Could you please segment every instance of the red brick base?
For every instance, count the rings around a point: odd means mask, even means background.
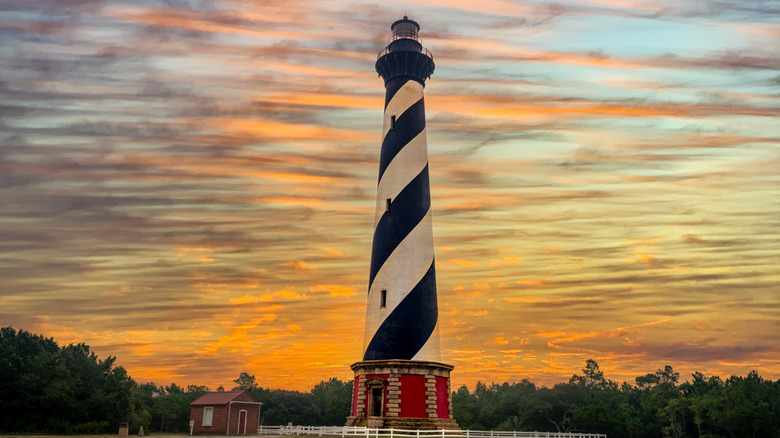
[[[355,363],[351,367],[354,372],[356,385],[353,399],[352,414],[347,420],[347,425],[365,425],[372,427],[422,429],[460,429],[452,416],[450,374],[453,366],[435,362],[400,360],[384,360],[382,361],[366,361]]]

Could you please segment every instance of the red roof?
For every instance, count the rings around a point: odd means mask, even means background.
[[[220,391],[218,392],[209,392],[190,403],[191,406],[200,405],[224,405],[236,399],[240,395],[246,393],[249,398],[256,403],[256,400],[245,391]]]

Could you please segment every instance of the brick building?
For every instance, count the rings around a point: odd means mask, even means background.
[[[209,392],[190,403],[191,408],[190,421],[192,435],[253,435],[257,433],[261,404],[245,391],[224,391],[222,392]]]

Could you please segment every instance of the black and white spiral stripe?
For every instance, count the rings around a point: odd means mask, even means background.
[[[364,360],[398,359],[440,361],[439,330],[433,244],[423,87],[419,81],[398,78],[387,82],[383,132],[369,286],[364,352]],[[385,291],[386,303],[382,306],[382,291]]]

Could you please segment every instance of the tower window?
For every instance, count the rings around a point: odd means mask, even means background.
[[[396,115],[391,115],[390,122],[390,129],[394,129],[394,127],[396,119]]]
[[[380,299],[380,308],[386,308],[387,290],[382,289],[384,290],[381,290]]]
[[[391,198],[387,198],[386,201],[386,212],[389,213],[390,213],[391,207],[391,202],[392,204]]]

